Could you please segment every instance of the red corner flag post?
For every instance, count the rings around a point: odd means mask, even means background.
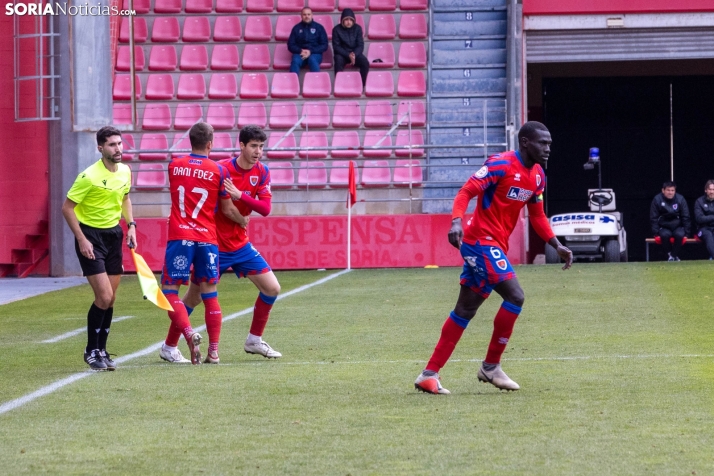
[[[354,161],[349,161],[348,184],[348,189],[349,191],[347,199],[348,216],[347,231],[347,269],[351,269],[351,209],[357,200],[356,177]]]

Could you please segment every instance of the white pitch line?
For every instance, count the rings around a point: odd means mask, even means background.
[[[60,341],[74,336],[87,331],[87,326],[73,330],[52,338],[39,342],[45,344],[51,343],[55,343]],[[118,322],[135,317],[136,316],[120,316],[112,319],[112,324]]]
[[[92,371],[83,371],[57,381],[34,392],[10,401],[4,403],[0,405],[0,415],[7,413],[39,398],[54,392],[67,385],[97,373]],[[297,288],[278,296],[277,300],[287,297],[324,283],[349,272],[349,269],[345,269],[314,282]],[[122,363],[151,353],[159,349],[163,343],[163,340],[137,352],[115,359],[116,363]],[[223,318],[224,322],[234,319],[242,315],[248,314],[253,308],[251,307],[230,315]],[[207,327],[204,325],[195,330],[199,331],[203,330]]]

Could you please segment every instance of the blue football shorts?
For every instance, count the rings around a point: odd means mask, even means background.
[[[272,270],[266,261],[253,245],[250,242],[235,251],[231,252],[219,252],[219,261],[220,265],[219,274],[223,275],[230,267],[238,278],[253,275],[258,275],[267,273]]]
[[[492,245],[482,245],[477,241],[475,245],[470,245],[466,243],[462,243],[460,250],[464,263],[459,283],[466,286],[484,298],[488,298],[494,287],[499,283],[517,277],[506,255],[500,247]]]
[[[184,240],[172,240],[167,243],[165,258],[161,282],[167,285],[187,285],[190,279],[196,283],[205,282],[212,284],[218,283],[219,275],[218,271],[219,259],[218,247],[214,244]]]

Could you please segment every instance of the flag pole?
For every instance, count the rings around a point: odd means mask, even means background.
[[[352,207],[350,205],[348,208],[347,232],[347,270],[351,269],[351,211]],[[348,202],[350,199],[350,195],[348,190]]]

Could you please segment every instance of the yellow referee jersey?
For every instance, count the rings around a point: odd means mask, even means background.
[[[118,163],[118,170],[113,173],[108,171],[101,159],[80,173],[67,194],[67,198],[76,203],[75,213],[80,223],[96,228],[105,229],[115,227],[121,218],[122,204],[125,196],[129,193],[131,185],[131,170],[126,164]]]

